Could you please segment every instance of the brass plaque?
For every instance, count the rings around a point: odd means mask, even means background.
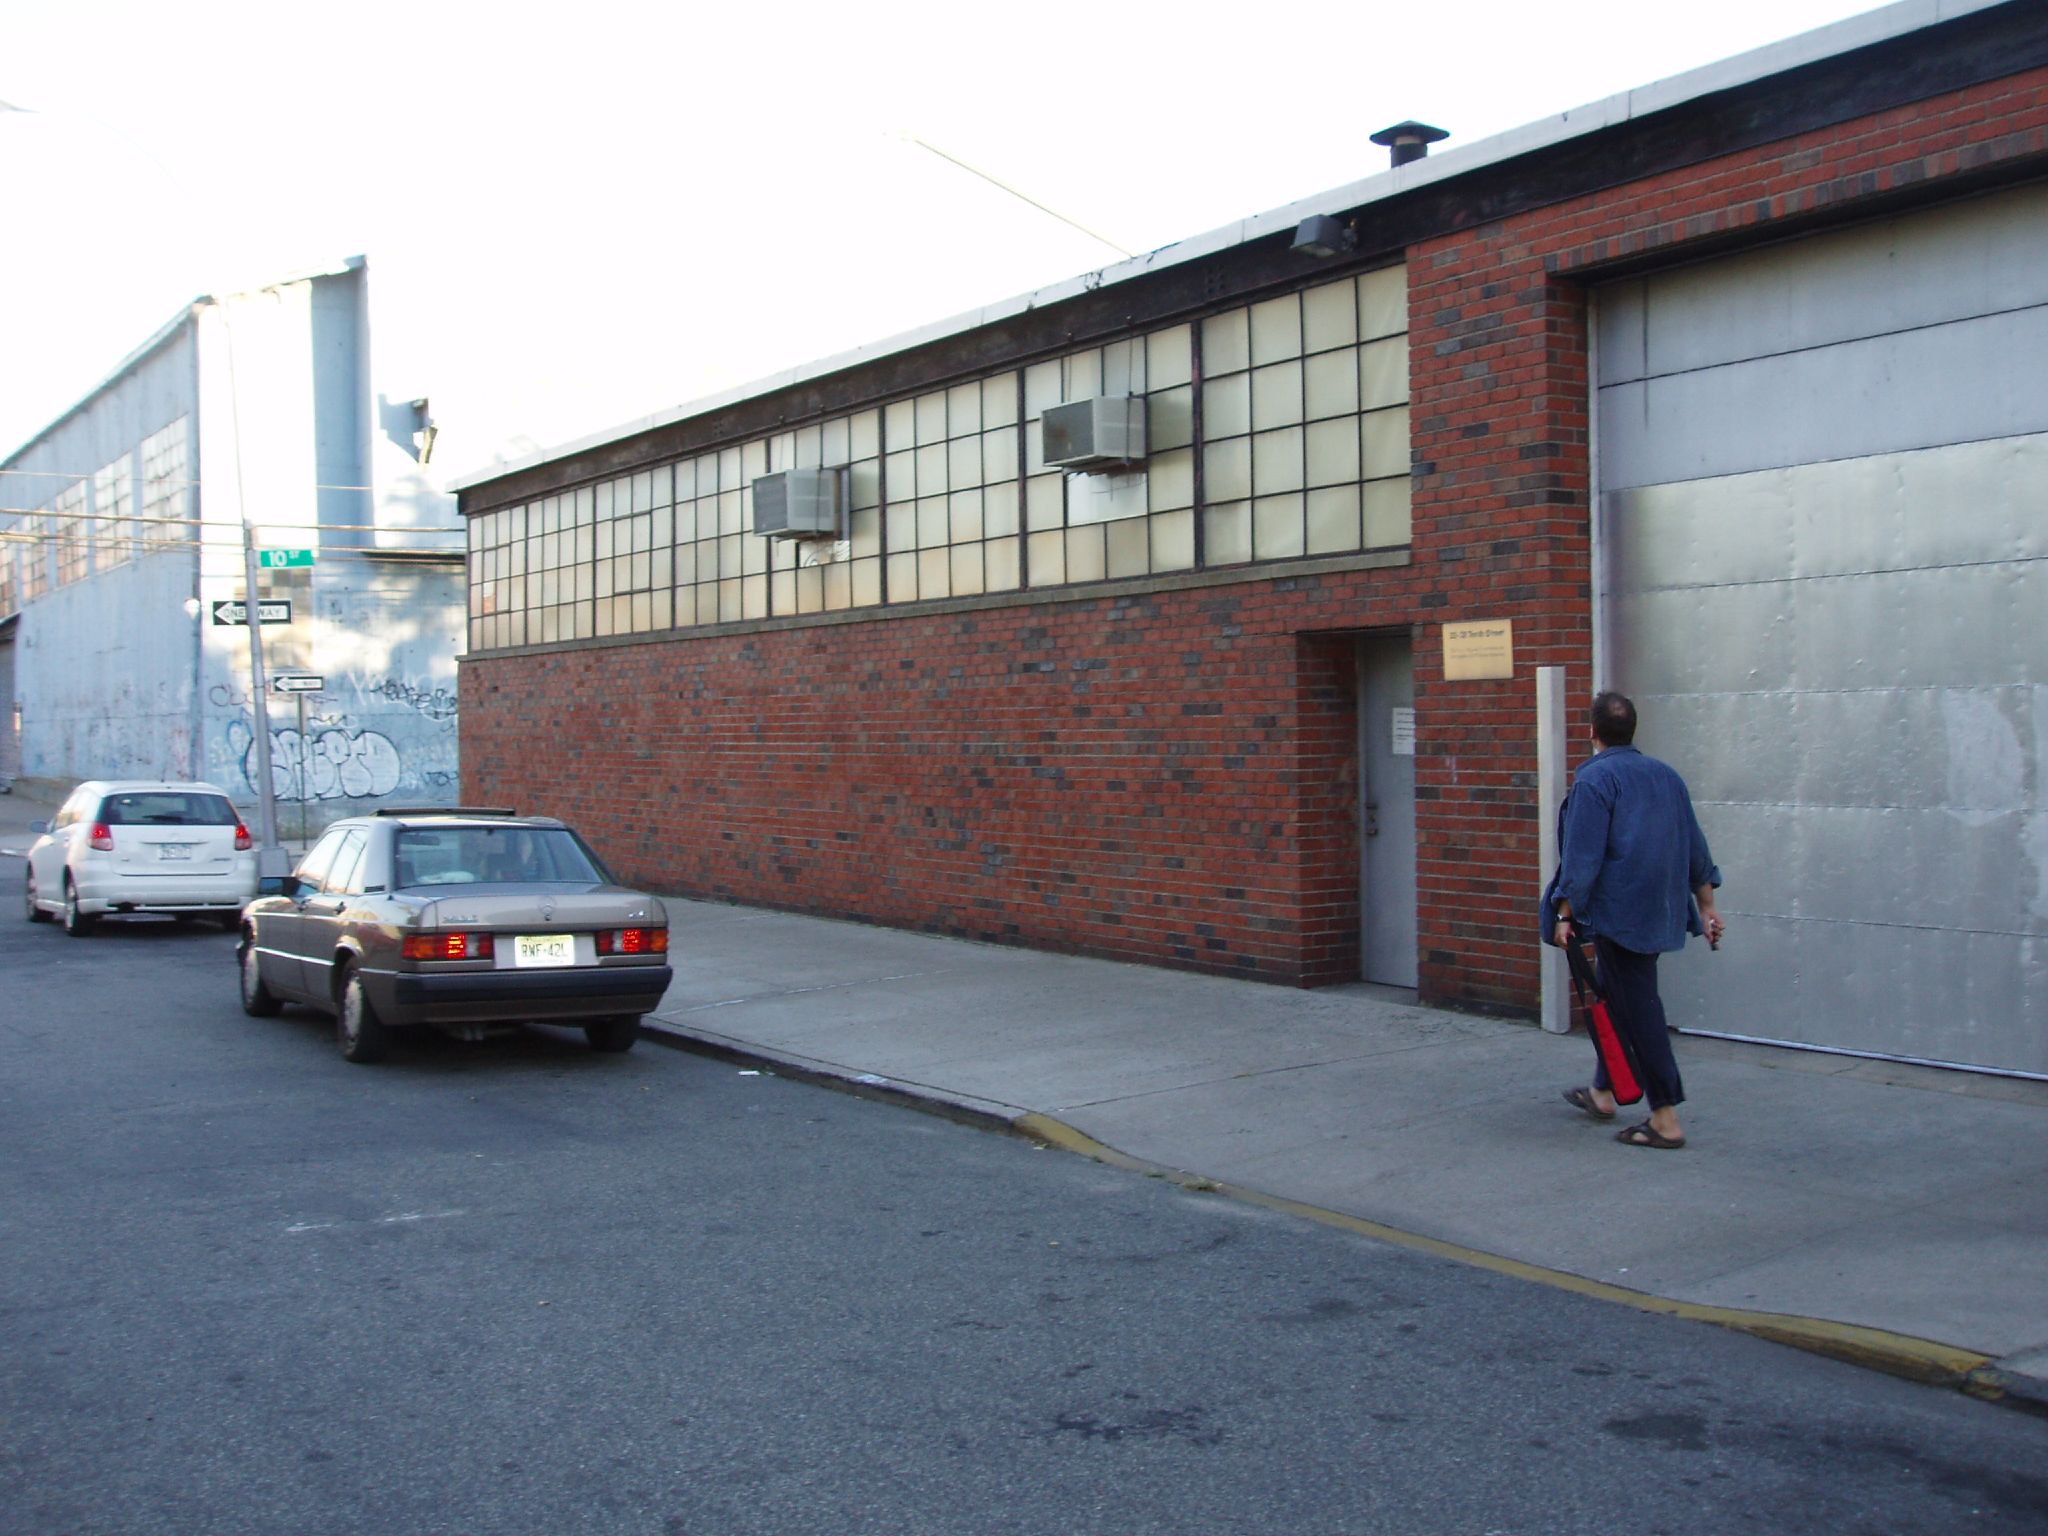
[[[1442,625],[1444,677],[1446,681],[1512,678],[1513,674],[1512,621],[1502,620]]]

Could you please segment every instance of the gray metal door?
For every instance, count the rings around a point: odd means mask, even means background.
[[[2032,187],[1618,284],[1598,296],[1600,650],[1606,681],[1637,699],[1641,745],[1686,775],[1725,878],[1731,940],[1711,959],[1697,944],[1667,967],[1667,999],[1677,1026],[1888,1057],[2048,1074],[2048,406],[2048,188]]]
[[[1413,681],[1412,654],[1406,635],[1362,640],[1358,652],[1360,745],[1362,977],[1367,981],[1412,988],[1418,984]]]

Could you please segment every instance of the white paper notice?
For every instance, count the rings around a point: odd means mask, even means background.
[[[1411,707],[1397,707],[1392,710],[1391,751],[1394,756],[1415,756],[1415,710]]]

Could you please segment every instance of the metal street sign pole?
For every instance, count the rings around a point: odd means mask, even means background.
[[[308,809],[309,791],[307,739],[307,692],[300,691],[296,694],[299,749],[299,786],[300,826],[302,853],[309,836],[308,827]]]

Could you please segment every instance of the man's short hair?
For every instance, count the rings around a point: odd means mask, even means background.
[[[1596,696],[1591,709],[1591,722],[1594,735],[1604,747],[1632,744],[1637,724],[1637,713],[1632,701],[1618,692],[1604,691]]]

